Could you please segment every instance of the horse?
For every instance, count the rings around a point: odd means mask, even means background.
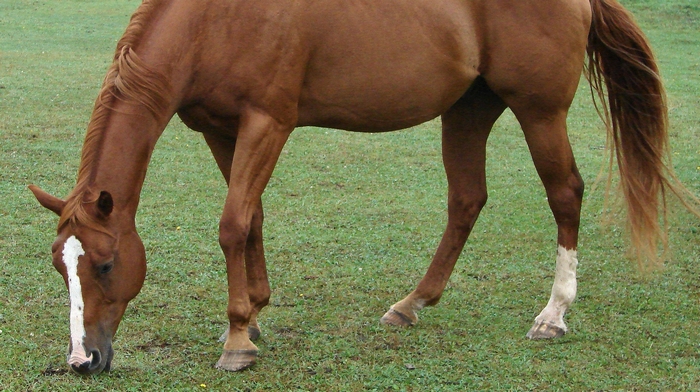
[[[257,315],[269,303],[270,293],[262,238],[263,212],[261,197],[288,136],[296,127],[315,126],[359,132],[384,132],[404,129],[441,116],[442,125],[442,155],[448,184],[446,229],[426,274],[411,293],[390,307],[380,322],[395,326],[413,326],[422,307],[437,305],[474,224],[487,199],[485,172],[486,143],[493,124],[508,107],[520,124],[558,229],[554,278],[550,298],[526,336],[532,339],[556,339],[568,331],[563,317],[576,297],[577,242],[584,184],[575,162],[566,129],[567,114],[583,72],[602,98],[601,110],[619,169],[633,247],[653,259],[664,236],[658,221],[665,204],[659,196],[675,190],[667,162],[668,148],[667,115],[664,90],[650,45],[631,14],[615,0],[377,0],[343,1],[145,0],[136,10],[119,42],[93,109],[83,145],[76,184],[65,200],[29,185],[39,203],[59,216],[57,236],[52,248],[53,265],[64,278],[70,297],[70,336],[68,364],[78,374],[96,374],[111,367],[113,355],[112,341],[129,301],[141,291],[146,271],[146,252],[135,227],[135,215],[151,154],[166,125],[176,113],[190,129],[202,133],[229,188],[219,226],[219,242],[225,258],[228,284],[228,326],[217,368],[235,372],[254,365],[259,350],[253,342],[261,334]]]

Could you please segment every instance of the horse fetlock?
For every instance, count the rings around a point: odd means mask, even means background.
[[[252,341],[258,340],[261,335],[261,330],[259,325],[256,320],[251,320],[251,321],[247,328],[248,338]],[[228,327],[219,338],[218,341],[222,343],[226,342],[229,334],[230,328]]]
[[[257,351],[257,348],[254,344],[249,337],[248,329],[247,327],[242,329],[240,328],[228,328],[226,339],[224,345],[224,350],[232,351],[249,350],[253,350]]]

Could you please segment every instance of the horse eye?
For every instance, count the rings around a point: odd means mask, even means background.
[[[113,270],[114,264],[113,262],[109,262],[100,266],[99,267],[98,269],[100,274],[102,275],[107,274]]]

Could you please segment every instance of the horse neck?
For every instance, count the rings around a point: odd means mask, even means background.
[[[122,103],[115,105],[102,129],[89,131],[85,141],[76,191],[109,192],[114,200],[114,210],[128,220],[133,221],[139,201],[141,191],[149,161],[155,145],[168,121],[155,118],[152,113],[135,105]]]
[[[126,214],[125,218],[133,220],[146,171],[154,146],[176,109],[178,96],[172,88],[173,74],[172,67],[164,66],[159,67],[153,64],[173,64],[167,58],[157,57],[159,51],[138,44],[138,34],[129,33],[142,28],[141,24],[136,22],[135,27],[130,26],[118,45],[113,63],[108,71],[94,108],[83,147],[77,185],[74,191],[76,197],[92,192],[108,191],[113,197],[115,212]],[[140,45],[140,56],[134,49],[134,45]]]
[[[155,144],[180,103],[182,89],[188,79],[186,72],[188,62],[181,56],[185,34],[171,35],[166,39],[157,34],[165,29],[156,28],[162,20],[161,16],[170,3],[157,1],[145,1],[133,16],[127,30],[118,43],[113,63],[107,73],[90,121],[83,149],[77,185],[73,193],[74,197],[106,191],[112,195],[115,211],[125,220],[133,222],[148,164]]]

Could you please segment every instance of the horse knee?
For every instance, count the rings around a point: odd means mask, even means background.
[[[244,249],[246,245],[251,226],[250,222],[244,222],[239,219],[224,217],[220,220],[219,229],[219,243],[226,256],[232,251]]]

